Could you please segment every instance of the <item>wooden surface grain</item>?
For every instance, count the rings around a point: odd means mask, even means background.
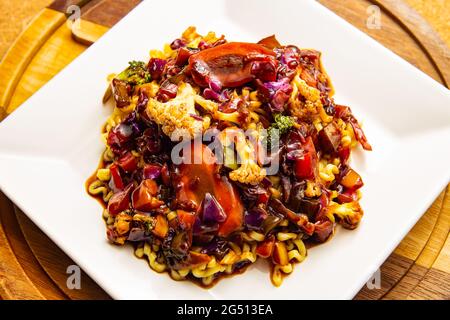
[[[0,65],[0,75],[4,81],[0,83],[0,110],[10,113],[61,69],[85,50],[87,44],[97,39],[128,10],[139,1],[113,0],[92,0],[88,6],[83,7],[83,27],[75,35],[67,27],[59,11],[47,10],[37,15],[31,27],[21,36],[12,50],[14,54],[7,55]],[[27,299],[100,299],[109,297],[83,273],[83,290],[67,290],[65,268],[73,262],[24,216],[4,195],[0,193],[0,296],[4,298]],[[370,290],[365,286],[355,299],[450,299],[450,186],[442,193],[381,268],[381,287]],[[425,4],[417,0],[396,1],[392,0],[347,0],[343,1],[319,0],[325,5],[441,83],[447,82],[448,48],[422,17],[404,4],[411,3],[425,9]],[[367,29],[367,7],[375,4],[382,8],[382,29]],[[437,7],[449,0],[432,0],[426,2]],[[53,7],[57,9],[67,4],[67,0],[59,0]],[[432,23],[439,32],[445,32],[441,22]],[[71,0],[72,4],[83,0]],[[439,14],[448,14],[444,9]],[[110,11],[105,15],[105,7]]]
[[[51,4],[53,0],[36,0],[30,1],[2,0],[0,3],[0,12],[3,12],[0,16],[0,60],[11,45],[13,42],[26,27],[31,20],[44,8]],[[437,32],[449,47],[450,45],[450,0],[403,0],[420,14]],[[341,1],[335,1],[345,4],[347,0]]]

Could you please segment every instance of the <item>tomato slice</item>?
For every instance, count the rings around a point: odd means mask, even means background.
[[[194,81],[200,86],[205,87],[209,85],[208,81],[213,79],[225,87],[238,87],[256,78],[252,70],[254,62],[263,62],[271,65],[275,71],[277,64],[274,52],[263,45],[251,43],[230,42],[204,50],[190,56],[189,61],[189,66]]]

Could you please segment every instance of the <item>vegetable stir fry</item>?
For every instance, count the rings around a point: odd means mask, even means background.
[[[363,179],[350,165],[351,150],[359,144],[366,150],[373,149],[349,107],[335,104],[331,82],[322,65],[320,52],[291,45],[281,45],[273,35],[255,43],[230,42],[210,31],[205,37],[197,33],[195,27],[189,27],[183,34],[161,50],[152,50],[148,62],[132,61],[124,71],[110,77],[110,86],[105,97],[114,100],[113,110],[104,127],[102,135],[106,146],[100,166],[87,183],[89,193],[99,198],[105,207],[103,215],[107,225],[107,238],[115,245],[134,244],[136,256],[147,258],[152,269],[159,272],[167,271],[175,280],[189,279],[208,287],[225,275],[241,272],[258,259],[267,259],[272,266],[271,279],[275,286],[281,285],[283,276],[292,272],[294,264],[304,260],[311,245],[324,242],[332,236],[338,223],[349,230],[357,227],[363,215],[359,202]]]

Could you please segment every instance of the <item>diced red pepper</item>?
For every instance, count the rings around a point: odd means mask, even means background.
[[[348,162],[350,155],[350,148],[348,147],[341,147],[338,152],[341,163],[346,164]]]
[[[315,240],[321,243],[326,241],[330,236],[334,230],[334,226],[332,222],[328,220],[324,220],[326,221],[320,221],[315,223],[314,240]]]
[[[138,161],[136,157],[131,154],[133,153],[129,152],[128,152],[120,158],[117,162],[118,166],[119,166],[126,172],[132,172],[136,170],[138,166]]]
[[[156,193],[157,195],[158,187],[154,180],[148,179],[144,179],[141,183],[132,193],[132,203],[133,207],[137,210],[144,211],[150,211],[159,208],[164,202],[160,200],[155,197]]]
[[[364,133],[357,120],[353,117],[351,117],[350,122],[351,125],[355,134],[355,136],[356,140],[360,143],[364,150],[371,151],[372,151],[372,147],[368,141]]]
[[[124,185],[122,178],[121,178],[119,166],[115,164],[112,164],[110,167],[110,171],[112,180],[116,189],[121,190],[123,190],[125,186]]]
[[[108,203],[108,211],[110,215],[114,216],[118,214],[123,211],[128,209],[130,204],[130,196],[132,189],[133,185],[129,184],[125,189],[117,193],[112,196]]]
[[[339,147],[341,142],[341,133],[339,128],[336,124],[335,122],[331,122],[326,126],[319,132],[318,137],[320,144],[323,150],[329,153],[334,153],[338,151],[339,151]]]
[[[164,164],[162,168],[161,169],[161,177],[162,181],[166,186],[170,185],[171,180],[170,177],[170,172],[167,164]]]
[[[169,227],[168,224],[167,219],[163,216],[159,214],[159,215],[156,216],[156,222],[155,226],[152,230],[152,233],[158,237],[163,238],[167,235]]]
[[[347,122],[349,122],[353,129],[355,136],[356,140],[360,143],[365,150],[370,151],[372,150],[372,146],[369,143],[363,131],[355,117],[353,115],[350,108],[346,106],[339,105],[335,105],[335,116],[342,119]]]
[[[195,51],[191,49],[189,49],[185,47],[182,47],[178,49],[178,51],[177,56],[175,61],[175,65],[182,67],[183,66],[187,63],[190,56],[195,53]]]
[[[275,242],[275,238],[274,235],[272,235],[270,236],[262,242],[258,243],[256,250],[256,254],[261,257],[264,258],[268,258],[272,255]]]
[[[303,145],[304,153],[303,157],[295,160],[294,170],[297,178],[304,179],[310,179],[314,178],[317,164],[317,156],[313,141],[311,137],[308,137]]]
[[[340,182],[343,186],[350,190],[356,190],[362,187],[364,184],[361,177],[357,172],[352,169],[349,169],[342,178]]]
[[[341,203],[348,203],[359,200],[358,199],[358,196],[356,190],[345,190],[339,194],[337,198],[338,202]]]
[[[316,87],[317,85],[317,80],[312,76],[308,70],[304,69],[303,69],[300,75],[300,77],[309,85],[307,86]]]
[[[161,170],[162,170],[161,166],[156,164],[145,164],[143,168],[143,178],[146,179],[152,179],[154,180],[159,178],[161,174]]]
[[[182,210],[177,210],[177,215],[179,223],[186,229],[192,229],[193,226],[195,221],[196,215],[194,212],[189,212]]]
[[[257,204],[267,204],[270,198],[269,193],[267,192],[263,192],[265,193],[262,193],[258,195],[258,199]]]

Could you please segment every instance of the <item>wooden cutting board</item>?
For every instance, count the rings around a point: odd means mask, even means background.
[[[58,0],[38,14],[10,49],[0,65],[0,119],[8,115],[102,35],[137,4],[140,0]],[[0,192],[0,297],[4,299],[109,299],[108,295],[86,275],[82,273],[81,290],[70,290],[67,286],[67,266],[75,264]],[[355,299],[450,299],[450,186],[448,186],[384,264],[381,268],[381,286],[370,289],[364,287]],[[320,0],[320,2],[354,25],[447,87],[450,82],[449,50],[427,23],[414,11],[401,1],[387,0],[348,0],[344,1]],[[80,5],[82,17],[80,29],[73,33],[67,26],[67,8],[74,4]],[[381,10],[381,29],[371,29],[367,27],[367,19],[378,10],[371,5],[377,5]]]

